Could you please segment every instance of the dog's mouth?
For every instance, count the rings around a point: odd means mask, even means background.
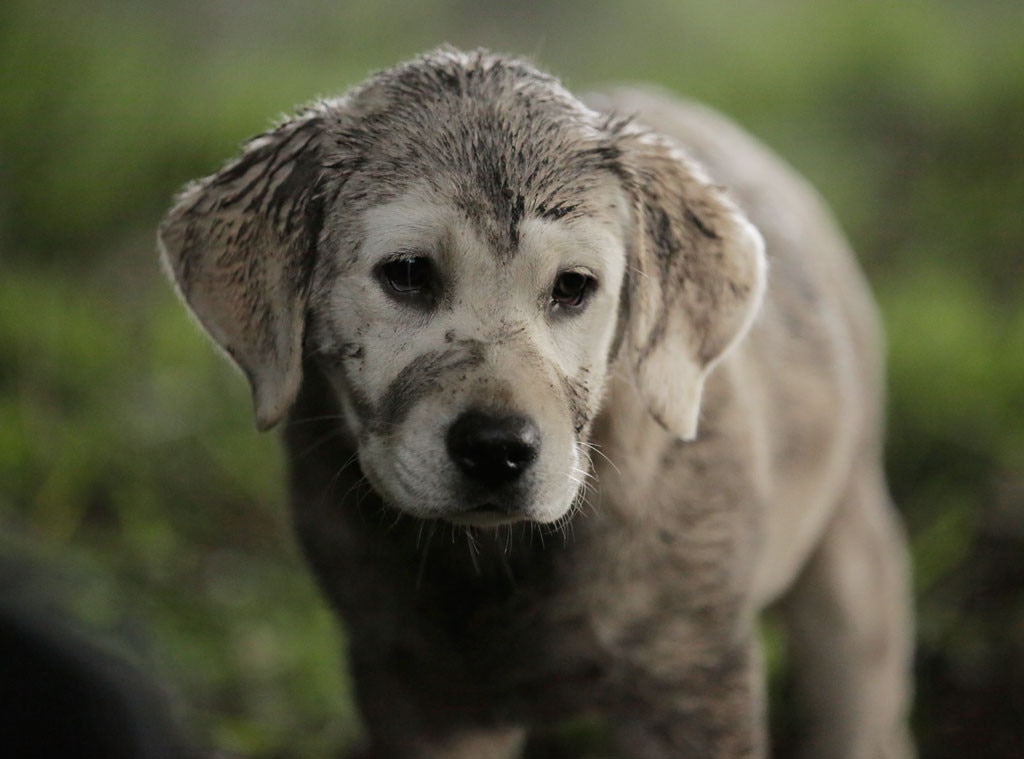
[[[527,520],[528,518],[523,510],[516,508],[511,508],[502,504],[487,502],[464,511],[447,514],[444,518],[451,523],[461,526],[487,528],[495,528]]]

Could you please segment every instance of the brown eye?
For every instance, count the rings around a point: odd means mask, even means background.
[[[551,296],[552,304],[561,308],[577,308],[582,305],[593,288],[595,279],[582,272],[576,271],[565,271],[560,274],[555,281]]]
[[[409,256],[392,260],[382,265],[379,270],[381,278],[396,293],[407,294],[426,293],[432,285],[433,273],[432,264],[428,258],[415,256]]]

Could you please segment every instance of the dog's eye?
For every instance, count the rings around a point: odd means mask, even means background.
[[[383,264],[380,268],[380,276],[394,292],[401,294],[409,294],[424,293],[431,287],[433,276],[432,264],[428,258],[415,256],[409,256],[395,259]]]
[[[591,291],[595,282],[593,278],[582,272],[572,270],[563,272],[557,277],[552,290],[551,299],[553,305],[563,308],[576,308],[582,305]]]

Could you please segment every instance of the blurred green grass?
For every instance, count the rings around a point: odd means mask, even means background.
[[[862,257],[884,310],[890,341],[890,476],[913,541],[920,631],[918,728],[924,756],[1021,756],[1024,752],[1024,214],[1024,6],[1018,2],[714,2],[552,3],[455,0],[282,4],[185,1],[170,9],[153,3],[8,0],[0,9],[0,525],[4,550],[72,573],[56,587],[85,624],[109,634],[177,692],[183,717],[199,741],[253,756],[323,756],[358,730],[340,661],[341,638],[296,553],[284,504],[282,461],[274,438],[254,433],[245,384],[190,323],[157,269],[154,228],[181,183],[216,169],[241,143],[297,103],[342,91],[376,69],[445,41],[528,54],[578,89],[605,81],[652,80],[730,112],[806,174],[829,200]],[[124,635],[134,619],[146,633]]]

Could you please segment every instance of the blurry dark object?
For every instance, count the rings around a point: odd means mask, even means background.
[[[128,663],[78,632],[64,615],[0,598],[0,754],[12,757],[93,757],[107,759],[167,759],[189,756],[172,721],[168,704],[156,688]]]

